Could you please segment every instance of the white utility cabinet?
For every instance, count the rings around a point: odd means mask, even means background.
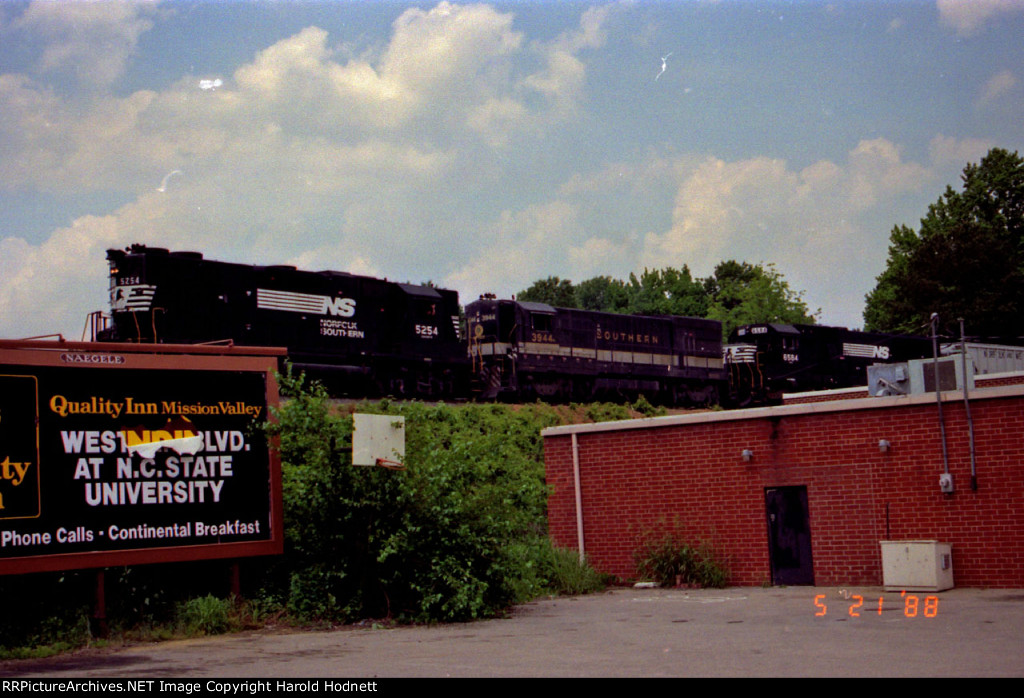
[[[913,540],[911,541],[880,541],[882,557],[883,575],[883,585],[887,591],[939,591],[954,588],[951,549],[951,544],[925,540]]]

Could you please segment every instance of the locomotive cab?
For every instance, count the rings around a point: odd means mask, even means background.
[[[779,404],[783,393],[863,386],[867,386],[867,367],[872,364],[905,361],[930,355],[930,344],[926,338],[862,332],[831,326],[769,323],[743,326],[734,330],[726,347],[725,355],[730,372],[730,390],[733,401],[738,404]]]
[[[509,300],[498,300],[492,295],[486,295],[466,307],[467,325],[467,347],[474,382],[473,389],[480,398],[490,400],[514,396],[518,390],[515,368],[515,354],[518,341],[517,330],[521,327],[517,302]]]

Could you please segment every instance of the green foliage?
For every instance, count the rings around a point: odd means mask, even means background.
[[[726,338],[739,326],[750,324],[771,322],[813,324],[815,319],[802,297],[802,293],[794,292],[772,264],[757,265],[727,261],[718,265],[713,276],[705,280],[705,287],[712,299],[706,317],[723,322],[723,334]]]
[[[90,637],[89,624],[90,585],[86,576],[79,573],[59,574],[40,573],[25,575],[6,575],[0,578],[0,594],[9,599],[17,599],[16,603],[9,603],[0,617],[0,658],[19,658],[31,656],[45,656],[88,641]]]
[[[336,622],[387,617],[401,621],[452,621],[490,616],[543,594],[578,593],[603,588],[607,580],[571,553],[553,550],[547,534],[542,428],[587,417],[623,419],[633,416],[627,405],[546,406],[396,404],[388,401],[359,405],[355,410],[406,417],[406,471],[351,466],[351,416],[319,387],[288,373],[280,382],[285,400],[267,429],[280,452],[283,474],[285,555],[240,560],[243,601],[222,601],[229,579],[227,563],[220,560],[105,569],[108,623],[112,638],[161,639],[257,626],[271,619]],[[96,570],[0,577],[0,593],[20,600],[0,617],[0,657],[12,658],[54,653],[95,642],[89,624],[97,574]],[[633,410],[654,410],[641,400]]]
[[[609,577],[593,569],[585,559],[581,560],[578,552],[573,550],[549,547],[549,552],[546,560],[548,581],[547,586],[548,591],[555,594],[574,595],[593,593],[604,590],[610,582]]]
[[[630,300],[630,292],[625,283],[607,276],[599,276],[583,281],[575,287],[576,301],[576,307],[587,310],[622,313],[629,312]]]
[[[724,588],[728,579],[728,570],[724,563],[718,560],[711,546],[705,543],[693,544],[685,542],[678,534],[670,532],[662,534],[649,534],[642,537],[634,553],[634,561],[639,575],[643,578],[649,578],[663,587],[682,585],[715,588]]]
[[[594,403],[586,406],[584,412],[587,419],[593,422],[616,421],[626,420],[632,418],[628,406],[611,403]]]
[[[154,640],[174,637],[189,629],[181,621],[182,609],[200,602],[189,601],[212,593],[223,594],[229,583],[228,564],[220,560],[87,570],[81,570],[0,577],[0,593],[20,600],[0,615],[0,658],[19,658],[46,656],[88,645],[105,644],[108,640],[93,636],[100,626],[91,618],[98,574],[103,573],[106,601],[106,629],[114,642],[127,638]],[[236,609],[231,612],[231,629],[243,625]],[[267,564],[255,557],[248,565]]]
[[[900,224],[892,229],[887,266],[877,278],[877,286],[867,295],[864,316],[866,329],[918,334],[928,327],[931,314],[936,312],[945,323],[953,324],[963,317],[971,334],[994,337],[1020,335],[1024,328],[1024,158],[999,148],[990,150],[979,164],[968,164],[962,173],[963,191],[957,192],[948,186],[941,198],[930,206],[917,231]]]
[[[630,275],[628,287],[629,295],[628,313],[650,315],[673,315],[695,317],[706,317],[710,300],[701,280],[694,280],[688,267],[684,265],[681,269],[667,268],[660,270],[651,270],[645,269],[639,279],[634,274]]]
[[[180,604],[177,610],[177,622],[187,636],[223,634],[231,629],[232,604],[229,600],[219,599],[211,594],[203,597],[194,598]]]
[[[90,643],[91,637],[88,606],[74,608],[62,607],[58,604],[51,604],[55,606],[52,614],[46,614],[30,626],[18,628],[4,628],[3,639],[0,645],[0,659],[15,659],[38,658],[56,655]],[[12,608],[12,615],[19,615],[18,610]]]
[[[552,277],[538,281],[517,296],[519,300],[544,302],[556,306],[608,312],[648,315],[672,315],[715,319],[723,322],[723,334],[726,338],[738,325],[771,322],[814,324],[815,313],[810,312],[801,292],[794,291],[773,265],[731,261],[720,262],[713,275],[702,279],[695,279],[686,265],[679,268],[645,269],[640,276],[631,273],[627,283],[607,276],[594,277],[574,286],[571,281]]]
[[[279,436],[285,504],[288,608],[300,617],[343,621],[384,616],[413,621],[453,621],[489,616],[520,600],[531,584],[520,581],[536,573],[524,567],[523,550],[545,538],[546,495],[539,428],[557,423],[554,412],[545,407],[512,408],[497,405],[433,406],[416,403],[361,404],[357,411],[402,415],[406,423],[406,470],[399,471],[351,466],[351,416],[333,412],[324,391],[287,377],[281,380],[291,397],[279,411],[270,432]]]
[[[559,277],[549,277],[542,280],[535,281],[530,287],[520,292],[516,297],[521,301],[545,303],[557,307],[575,308],[577,303],[575,290],[571,281],[567,279],[559,279]]]
[[[649,402],[645,396],[641,393],[631,407],[634,411],[646,417],[650,417],[661,416],[667,414],[667,408],[660,406],[656,407]]]

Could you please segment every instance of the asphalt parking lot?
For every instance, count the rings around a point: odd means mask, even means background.
[[[790,587],[707,590],[621,588],[590,596],[544,599],[516,608],[508,618],[453,625],[387,628],[368,627],[306,632],[271,629],[228,636],[83,652],[55,659],[0,663],[0,677],[285,678],[500,677],[1024,677],[1024,590],[955,589],[935,594],[886,592],[879,588]]]

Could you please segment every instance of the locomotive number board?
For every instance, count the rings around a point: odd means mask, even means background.
[[[84,344],[35,348],[23,343],[0,342],[0,574],[281,553],[282,545],[280,466],[262,428],[278,398],[275,377],[277,357],[227,349],[225,355],[114,348],[126,345]]]

